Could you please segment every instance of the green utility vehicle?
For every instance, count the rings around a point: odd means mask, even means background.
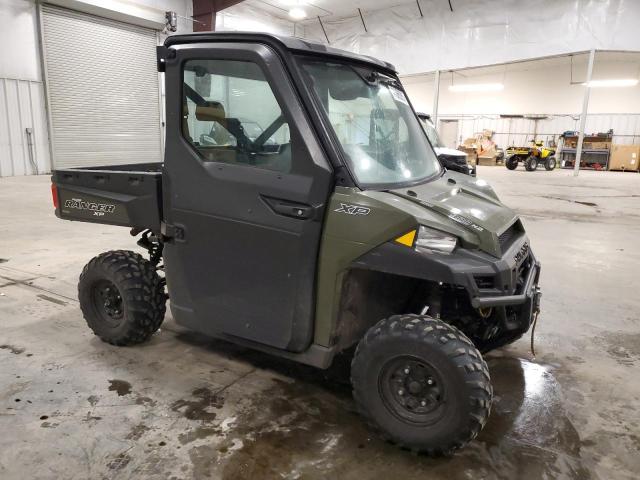
[[[167,297],[174,321],[193,330],[320,368],[328,368],[339,351],[352,355],[352,384],[356,404],[369,423],[389,440],[409,449],[435,454],[449,453],[473,439],[486,423],[493,399],[488,367],[480,354],[514,341],[528,331],[538,310],[540,268],[518,215],[502,204],[485,181],[442,169],[391,64],[298,39],[246,33],[200,33],[169,37],[158,51],[158,66],[166,81],[166,147],[164,163],[62,169],[54,171],[52,188],[56,213],[62,219],[127,226],[149,252],[149,259],[130,251],[110,251],[97,256],[86,265],[79,279],[79,303],[90,329],[105,342],[127,346],[148,340],[163,322]]]

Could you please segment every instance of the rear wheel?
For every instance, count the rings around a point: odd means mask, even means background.
[[[489,415],[492,399],[492,389],[486,364],[472,342],[457,329],[441,321],[427,316],[409,315],[397,315],[381,321],[370,329],[358,346],[352,362],[352,382],[354,398],[360,411],[370,424],[387,439],[403,447],[432,455],[448,454],[474,439],[483,427]]]
[[[536,157],[532,156],[530,156],[526,159],[525,164],[525,169],[528,171],[534,171],[536,170],[538,165],[538,161]]]
[[[557,162],[555,156],[551,156],[547,158],[545,164],[545,169],[548,171],[554,170],[556,168]]]
[[[100,339],[108,343],[121,346],[137,344],[145,341],[158,330],[164,318],[166,307],[166,296],[163,282],[152,264],[137,253],[121,250],[107,252],[93,258],[84,268],[79,280],[78,291],[80,306],[87,324]]]
[[[514,155],[507,157],[505,161],[505,165],[507,169],[512,170],[516,169],[518,165],[518,157]]]

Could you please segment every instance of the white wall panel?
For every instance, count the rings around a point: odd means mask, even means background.
[[[41,80],[40,63],[38,52],[38,45],[36,21],[36,11],[35,2],[31,0],[0,0],[0,45],[2,45],[2,52],[0,56],[0,78],[9,78],[36,81]]]
[[[41,82],[10,79],[0,79],[0,176],[22,175],[40,173],[49,173],[50,167],[48,141],[45,113],[43,87]],[[26,128],[33,128],[33,152],[35,165],[31,163]]]
[[[637,32],[640,15],[640,0],[539,0],[535,1],[511,0],[454,0],[452,12],[447,1],[419,0],[424,17],[421,17],[415,1],[379,10],[362,12],[367,28],[366,32],[354,6],[352,15],[346,18],[324,17],[323,22],[332,46],[363,54],[375,56],[392,63],[404,74],[493,64],[587,50],[593,48],[605,50],[640,50],[640,37]],[[318,21],[310,19],[304,23],[306,37],[318,41],[327,42]]]
[[[559,140],[559,135],[566,131],[574,131],[579,129],[579,114],[550,114],[547,119],[538,120],[537,129],[534,120],[525,118],[505,118],[492,114],[447,114],[439,115],[439,120],[458,120],[458,142],[476,135],[486,129],[494,131],[493,140],[501,147],[516,145],[527,145],[530,140],[534,138],[534,131],[537,131],[536,138],[543,141]],[[613,143],[620,144],[640,144],[640,114],[594,114],[587,116],[586,129],[587,134],[602,132],[606,132],[610,129],[614,130]]]
[[[271,15],[267,11],[243,3],[241,3],[233,7],[228,8],[216,14],[216,20],[215,31],[257,31],[289,36],[301,36],[303,29],[299,26],[294,32],[294,23]]]
[[[563,114],[567,112],[581,112],[584,89],[583,83],[586,75],[586,55],[579,55],[572,58],[567,56],[549,59],[451,72],[441,72],[439,110],[444,113],[517,114],[536,112]],[[613,88],[592,88],[589,106],[590,113],[640,113],[640,84],[633,87]],[[640,53],[596,52],[593,78],[597,80],[608,79],[637,79],[640,73]],[[430,112],[433,104],[434,74],[400,77],[416,109]],[[453,92],[448,89],[453,84],[479,84],[483,83],[502,83],[505,89],[495,92]]]

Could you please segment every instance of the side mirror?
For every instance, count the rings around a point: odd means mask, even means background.
[[[197,121],[215,121],[219,122],[225,120],[226,116],[225,111],[223,106],[220,102],[212,101],[208,101],[202,105],[196,105],[195,114]]]

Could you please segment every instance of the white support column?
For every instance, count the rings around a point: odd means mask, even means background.
[[[432,115],[432,120],[435,128],[438,129],[438,107],[439,97],[440,75],[440,70],[435,71],[434,90],[434,95]]]
[[[578,176],[580,166],[584,136],[585,133],[586,119],[590,94],[590,84],[592,77],[595,53],[595,49],[591,49],[589,55],[586,82],[583,100],[583,105],[580,122],[580,128],[578,141],[576,151],[574,169],[574,176]]]

